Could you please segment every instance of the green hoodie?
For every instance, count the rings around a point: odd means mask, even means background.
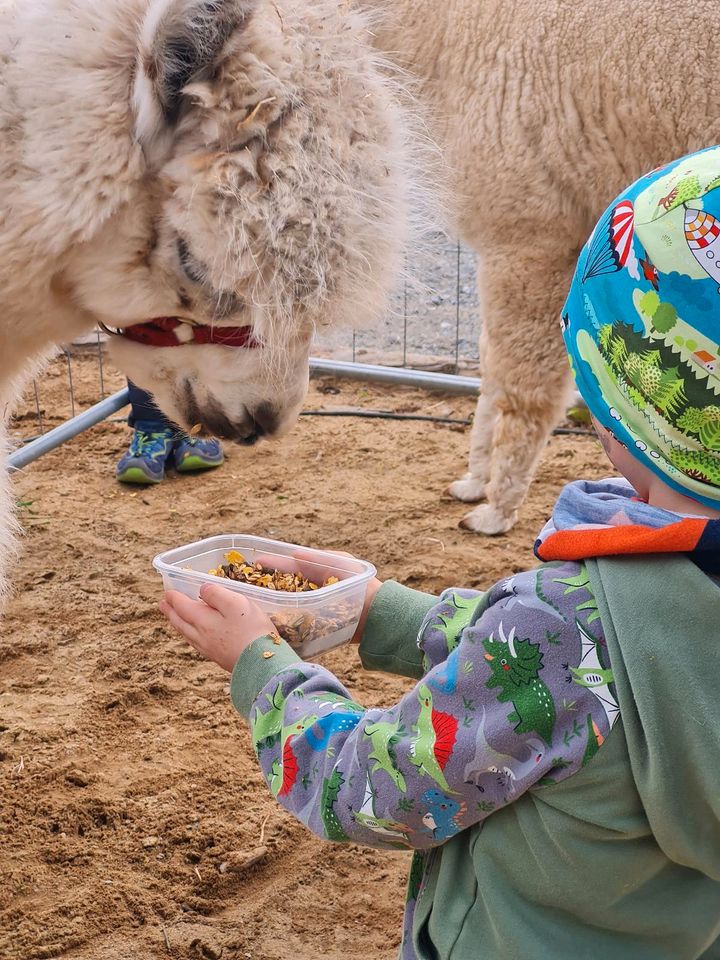
[[[561,783],[537,786],[478,825],[431,853],[415,912],[413,936],[418,956],[448,960],[595,960],[606,957],[616,960],[720,960],[720,636],[716,627],[720,605],[719,587],[686,556],[668,555],[601,558],[586,562],[604,630],[621,716],[592,762]]]

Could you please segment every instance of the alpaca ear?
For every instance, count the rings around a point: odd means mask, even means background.
[[[161,145],[167,145],[168,135],[178,121],[187,102],[183,92],[187,85],[208,76],[219,58],[227,41],[236,30],[242,29],[259,0],[149,0],[141,29],[133,92],[136,136],[149,156],[164,152]]]

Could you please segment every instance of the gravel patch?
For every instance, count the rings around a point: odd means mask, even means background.
[[[318,340],[313,352],[317,355],[340,359],[424,367],[453,368],[457,359],[462,370],[477,366],[478,353],[479,309],[475,279],[477,262],[475,253],[443,234],[435,234],[408,257],[408,277],[394,294],[387,314],[379,326],[369,331],[343,331]]]

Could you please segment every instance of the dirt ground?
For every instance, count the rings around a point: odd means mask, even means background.
[[[199,658],[167,628],[157,610],[162,584],[150,564],[161,550],[216,533],[246,532],[352,552],[375,563],[380,574],[432,592],[450,585],[483,586],[532,564],[531,544],[563,482],[578,475],[599,476],[607,472],[597,442],[583,435],[552,438],[516,529],[492,541],[461,531],[456,525],[466,508],[443,495],[444,487],[465,468],[468,428],[419,422],[305,416],[286,440],[249,449],[227,446],[225,466],[202,478],[170,475],[154,489],[122,489],[114,479],[114,466],[130,435],[125,424],[106,422],[38,461],[17,476],[17,495],[24,528],[23,553],[14,577],[17,591],[4,619],[0,647],[0,959],[146,960],[218,960],[391,960],[397,953],[408,854],[321,843],[274,803],[259,774],[245,725],[231,707],[226,675]],[[312,385],[307,408],[367,408],[455,417],[469,417],[474,401],[320,380]],[[403,680],[362,672],[354,650],[343,648],[323,660],[366,705],[392,704],[404,688]],[[43,377],[41,397],[47,421],[58,415],[66,386],[62,364]],[[81,405],[96,400],[96,362],[90,359],[74,364],[75,392]],[[106,372],[106,385],[115,390],[123,381]]]

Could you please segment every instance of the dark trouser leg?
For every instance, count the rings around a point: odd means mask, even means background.
[[[129,426],[134,427],[138,421],[147,421],[160,424],[166,428],[176,430],[176,425],[167,419],[161,411],[155,404],[150,394],[128,380],[129,395],[131,408],[128,417]]]

